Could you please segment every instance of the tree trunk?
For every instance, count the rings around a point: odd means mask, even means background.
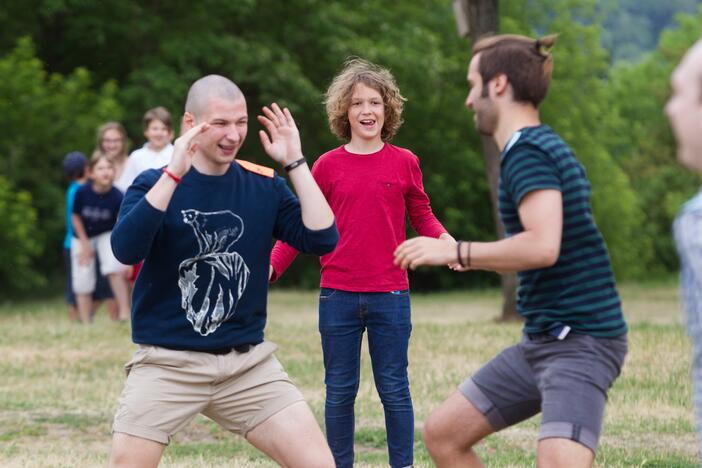
[[[468,27],[468,34],[473,45],[482,36],[498,33],[499,27],[498,0],[455,0],[459,4],[455,10],[458,15],[460,11],[464,16],[463,21]],[[498,188],[500,168],[499,151],[492,137],[481,136],[487,177],[489,183],[493,217],[496,228],[496,234],[500,239],[505,237],[504,227],[500,221],[498,211]],[[503,299],[501,320],[505,321],[520,320],[516,310],[516,290],[517,280],[515,274],[502,274],[501,281]]]

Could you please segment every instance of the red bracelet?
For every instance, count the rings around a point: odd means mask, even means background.
[[[162,170],[162,172],[166,174],[178,184],[180,183],[182,179],[179,177],[178,177],[172,173],[165,167]]]

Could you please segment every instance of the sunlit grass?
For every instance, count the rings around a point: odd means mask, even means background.
[[[128,326],[111,323],[101,313],[93,326],[83,327],[66,321],[64,305],[59,300],[0,306],[0,466],[43,467],[104,466],[109,451],[111,421],[124,380],[123,366],[134,350]],[[681,323],[675,286],[632,285],[621,288],[627,318],[630,324],[630,352],[623,372],[610,393],[603,435],[597,459],[597,466],[697,466],[695,433],[691,397],[689,344]],[[456,389],[457,385],[501,349],[519,340],[521,325],[496,323],[500,302],[498,291],[413,295],[413,328],[410,352],[410,380],[416,416],[415,466],[432,466],[420,437],[422,424],[432,409]],[[306,397],[321,424],[323,420],[324,391],[322,362],[316,316],[316,292],[275,292],[270,295],[267,338],[279,344],[277,355]],[[270,466],[274,465],[239,437],[231,435],[204,417],[199,417],[176,437],[165,453],[162,467]],[[363,351],[362,381],[356,406],[357,428],[356,440],[357,466],[387,466],[383,412],[374,387],[367,350]],[[478,449],[488,466],[533,466],[539,416],[488,438]]]

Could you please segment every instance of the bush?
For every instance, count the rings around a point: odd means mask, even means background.
[[[35,269],[34,281],[53,273],[60,264],[58,254],[64,228],[63,207],[64,185],[61,162],[65,153],[76,149],[90,155],[94,146],[96,129],[103,121],[121,118],[121,110],[114,98],[117,90],[115,85],[109,82],[96,91],[92,89],[90,73],[84,69],[77,69],[70,75],[49,74],[44,70],[42,62],[35,57],[34,45],[27,37],[19,40],[15,49],[0,59],[0,129],[0,173],[6,177],[5,184],[11,187],[8,192],[18,191],[14,196],[32,210],[41,229],[33,232],[31,238],[22,238],[22,242],[31,242],[31,248],[14,248],[14,242],[3,242],[3,250],[16,250],[21,253],[4,252],[0,266],[1,272],[12,272],[14,268]],[[12,289],[19,288],[30,277],[12,274],[12,281],[4,285]],[[25,226],[25,221],[2,228],[20,235],[19,226]],[[6,263],[6,255],[12,256],[14,260]],[[11,204],[7,196],[1,201]],[[32,258],[41,261],[32,265]]]
[[[0,225],[0,243],[3,247],[0,251],[0,290],[7,291],[24,291],[43,284],[43,277],[33,269],[33,263],[41,251],[41,245],[39,240],[37,222],[37,211],[33,208],[31,195],[25,191],[17,191],[7,179],[0,175],[0,217],[3,221]]]

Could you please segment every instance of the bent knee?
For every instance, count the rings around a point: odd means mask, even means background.
[[[308,468],[335,468],[335,462],[331,452],[328,448],[324,451],[318,451],[310,456],[303,460],[299,460],[299,463],[296,463],[289,465],[293,467]]]
[[[326,395],[326,405],[335,407],[354,406],[357,394],[357,388],[353,387],[329,387],[328,385]]]
[[[136,460],[130,454],[129,450],[123,449],[113,449],[110,453],[108,464],[108,468],[126,468],[134,465]]]
[[[401,387],[390,391],[378,389],[379,397],[384,408],[392,410],[412,410],[412,401],[409,387]]]
[[[450,440],[446,425],[442,419],[434,413],[432,413],[425,422],[422,433],[423,439],[427,448],[431,452],[440,450],[442,446],[446,446],[450,444]]]
[[[423,430],[423,438],[426,446],[430,453],[449,452],[470,450],[476,444],[492,431],[483,426],[480,421],[475,421],[469,420],[461,422],[443,417],[440,413],[434,413],[426,420]]]
[[[156,467],[159,462],[166,445],[154,441],[118,432],[113,433],[113,442],[109,458],[108,466],[111,468],[132,467],[137,466],[147,467],[151,466]]]

